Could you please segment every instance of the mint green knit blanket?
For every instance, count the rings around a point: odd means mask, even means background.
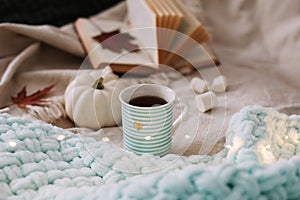
[[[169,154],[161,158],[147,154],[139,156],[124,151],[110,144],[87,137],[80,136],[47,124],[5,114],[0,114],[0,199],[123,199],[248,199],[300,199],[300,157],[296,156],[300,154],[300,116],[287,116],[269,108],[257,107],[246,107],[232,117],[227,131],[225,149],[212,157],[197,155],[186,157]]]

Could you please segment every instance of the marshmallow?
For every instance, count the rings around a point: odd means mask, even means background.
[[[203,79],[196,77],[195,77],[191,80],[190,85],[190,86],[195,92],[199,93],[203,93],[203,92],[207,91],[207,87],[206,83]]]
[[[225,76],[219,76],[215,78],[214,78],[212,82],[211,87],[209,89],[215,92],[225,92],[227,87],[227,81]]]
[[[195,98],[197,105],[198,110],[202,112],[205,112],[213,108],[217,105],[217,100],[216,96],[214,92],[213,92],[210,91],[203,94],[197,95]]]

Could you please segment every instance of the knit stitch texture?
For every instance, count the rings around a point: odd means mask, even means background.
[[[147,154],[140,156],[125,151],[111,144],[68,132],[60,128],[44,123],[4,114],[0,115],[0,199],[300,199],[300,157],[298,157],[300,150],[299,144],[300,118],[295,115],[289,117],[270,108],[256,107],[245,107],[231,118],[226,137],[226,148],[213,156],[205,156],[197,155],[186,157],[170,154],[161,158]]]

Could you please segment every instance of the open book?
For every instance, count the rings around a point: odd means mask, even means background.
[[[160,64],[163,64],[178,69],[185,67],[200,67],[212,65],[218,62],[216,58],[209,48],[203,43],[210,39],[210,36],[202,25],[180,0],[127,0],[127,6],[129,22],[106,20],[98,20],[79,18],[75,23],[75,27],[86,51],[93,67],[97,68],[101,68],[109,64],[115,72],[119,72],[124,73],[137,66],[143,66],[141,73],[147,73],[154,69],[158,69]]]

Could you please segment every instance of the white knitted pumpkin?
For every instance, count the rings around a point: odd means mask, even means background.
[[[74,121],[76,125],[93,129],[98,129],[104,127],[113,126],[121,122],[121,107],[120,102],[118,98],[119,94],[124,87],[120,82],[118,77],[113,73],[110,67],[106,67],[105,69],[101,70],[85,72],[80,72],[76,77],[67,87],[65,93],[65,103],[66,111],[69,117]]]

